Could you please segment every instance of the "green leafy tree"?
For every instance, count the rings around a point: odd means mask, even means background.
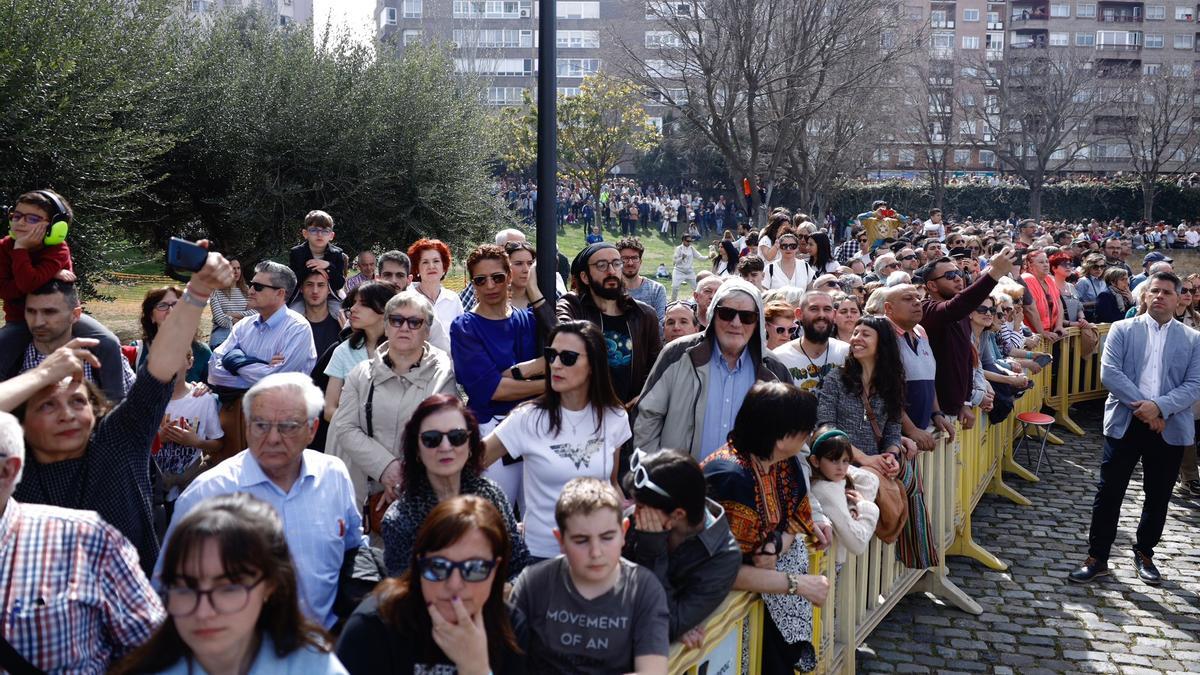
[[[570,97],[560,96],[557,105],[558,166],[560,176],[578,181],[590,190],[595,208],[605,180],[621,162],[658,146],[661,136],[644,109],[645,98],[641,89],[630,81],[600,73],[583,78],[578,95]],[[528,168],[536,162],[537,110],[527,93],[523,108],[507,108],[501,115],[502,127],[507,136],[502,158],[512,168]]]
[[[11,0],[0,4],[0,24],[9,27],[0,46],[0,174],[0,183],[9,200],[27,190],[52,186],[71,202],[76,215],[68,240],[84,293],[91,292],[94,274],[104,268],[106,256],[126,237],[123,230],[129,223],[138,200],[162,176],[157,161],[173,147],[178,130],[168,111],[176,95],[164,85],[178,69],[177,31],[166,0]]]
[[[492,192],[486,165],[493,145],[477,90],[456,77],[447,55],[433,47],[409,47],[400,59],[386,51],[377,58],[345,35],[328,35],[316,46],[310,26],[278,31],[269,15],[251,10],[219,16],[213,25],[188,35],[187,66],[177,80],[177,113],[183,138],[164,158],[164,172],[170,175],[155,188],[155,199],[144,211],[149,236],[158,241],[181,231],[211,237],[224,250],[251,260],[280,253],[298,240],[303,216],[313,208],[329,211],[337,222],[338,243],[351,250],[370,245],[403,246],[421,236],[438,237],[456,246],[476,241],[510,216]]]

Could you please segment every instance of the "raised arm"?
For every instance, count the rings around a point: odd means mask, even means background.
[[[192,350],[192,342],[199,327],[202,313],[215,289],[228,287],[234,282],[234,275],[231,265],[221,254],[209,252],[204,268],[195,273],[187,285],[183,298],[159,328],[146,365],[147,371],[159,382],[168,382],[172,380],[186,356]],[[208,249],[208,240],[201,240],[198,244]]]

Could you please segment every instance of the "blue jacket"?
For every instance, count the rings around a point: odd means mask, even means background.
[[[1163,352],[1164,361],[1159,392],[1140,392],[1138,385],[1146,358],[1148,338],[1148,322],[1155,320],[1146,314],[1113,323],[1105,342],[1101,363],[1101,381],[1109,393],[1105,406],[1103,431],[1106,436],[1120,439],[1125,435],[1132,417],[1133,402],[1149,399],[1157,405],[1166,421],[1163,438],[1167,444],[1184,446],[1194,442],[1195,432],[1191,405],[1200,397],[1200,334],[1177,321],[1170,322]]]

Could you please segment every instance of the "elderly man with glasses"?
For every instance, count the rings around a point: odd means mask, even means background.
[[[242,402],[250,448],[224,461],[195,480],[179,498],[164,540],[164,548],[176,525],[207,498],[241,491],[271,504],[283,522],[286,537],[296,568],[301,606],[310,619],[328,629],[335,624],[334,603],[344,562],[353,559],[359,548],[367,543],[362,530],[362,518],[349,474],[342,460],[307,448],[315,436],[325,397],[305,373],[277,373],[264,378],[247,391]],[[162,561],[160,557],[153,578],[160,578]]]

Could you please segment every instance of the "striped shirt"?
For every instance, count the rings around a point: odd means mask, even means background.
[[[132,544],[95,512],[21,503],[9,498],[0,521],[0,582],[3,604],[0,616],[0,632],[26,660],[43,671],[68,674],[105,672],[112,663],[147,640],[156,627],[166,618],[163,607],[138,565],[138,554]]]
[[[345,552],[367,544],[362,528],[361,511],[357,505],[349,475],[342,460],[313,450],[304,450],[298,478],[287,493],[269,479],[249,450],[245,450],[198,477],[177,500],[171,524],[164,539],[164,547],[177,524],[206,498],[240,492],[249,494],[270,504],[280,516],[284,526],[285,537],[296,567],[301,607],[310,618],[327,629],[337,621],[332,608],[338,587],[340,570]],[[152,576],[157,580],[161,579],[161,557]]]
[[[209,301],[214,329],[221,328],[231,329],[234,323],[229,314],[236,313],[246,314],[247,310],[247,301],[240,288],[235,286],[230,289],[218,290],[213,292]]]

